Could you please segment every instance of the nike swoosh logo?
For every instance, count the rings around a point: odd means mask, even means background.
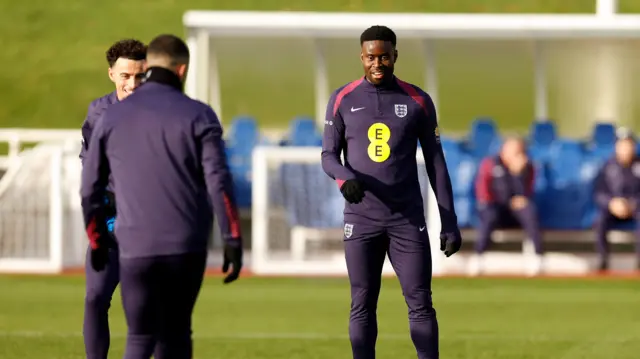
[[[423,232],[421,231],[425,231],[423,230],[427,227],[425,226],[421,227],[420,226],[419,231]]]
[[[351,111],[351,112],[355,112],[363,109],[366,107],[354,108],[352,106]]]

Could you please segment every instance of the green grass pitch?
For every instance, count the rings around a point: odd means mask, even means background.
[[[565,0],[561,1],[513,0],[327,0],[322,2],[305,0],[132,0],[117,2],[86,0],[47,1],[43,0],[18,1],[0,0],[0,41],[3,45],[0,55],[0,99],[0,127],[78,128],[83,120],[89,101],[113,89],[107,78],[104,52],[111,43],[122,37],[135,37],[145,41],[162,32],[183,33],[182,14],[189,9],[245,10],[288,10],[398,12],[594,13],[595,0]],[[443,133],[466,130],[473,116],[493,115],[504,129],[524,130],[533,118],[531,44],[506,42],[476,43],[458,41],[438,44],[438,71],[441,83],[439,108]],[[234,115],[253,114],[264,127],[283,127],[296,115],[313,115],[313,50],[309,42],[278,39],[272,41],[242,40],[233,41],[221,39],[215,43],[221,53],[220,68],[222,75],[223,121],[228,122]],[[594,55],[588,47],[558,43],[552,61],[566,59],[561,52],[571,50],[574,57],[569,63],[561,61],[550,68],[551,116],[564,122],[560,130],[572,135],[583,135],[588,127],[579,125],[593,119],[587,101],[576,105],[573,96],[577,90],[595,88],[597,84],[578,81],[590,77],[589,67],[567,79],[567,74]],[[334,88],[360,75],[357,38],[350,41],[333,41],[329,47],[330,84]],[[423,85],[422,52],[417,44],[400,40],[398,74],[405,80]],[[625,79],[637,78],[637,58],[640,47],[635,44],[619,44],[629,51],[617,57],[624,58]],[[634,100],[622,104],[622,120],[629,121],[638,112]],[[620,0],[620,11],[640,12],[640,3],[634,0]],[[628,93],[638,85],[632,81]]]
[[[637,309],[640,297],[637,281],[630,280],[550,279],[500,279],[494,278],[472,279],[436,278],[433,285],[434,298],[440,322],[441,358],[451,359],[636,359],[640,350],[640,313]],[[219,277],[207,277],[194,314],[195,359],[349,359],[350,355],[347,327],[349,306],[348,281],[344,279],[316,279],[244,278],[230,286],[223,286]],[[84,281],[82,276],[52,277],[1,276],[0,282],[0,355],[4,359],[79,359],[83,358],[82,324]],[[390,278],[384,281],[379,307],[379,329],[378,358],[415,358],[408,334],[407,312],[397,280]],[[112,358],[122,357],[126,330],[119,295],[116,291],[111,313]]]

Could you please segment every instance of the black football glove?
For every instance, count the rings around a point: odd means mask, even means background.
[[[116,215],[116,202],[115,195],[114,193],[110,191],[106,191],[105,198],[105,215],[108,217],[115,217]]]
[[[99,272],[105,269],[109,259],[109,249],[114,241],[113,234],[109,232],[109,222],[105,217],[105,209],[103,206],[103,210],[95,212],[94,217],[89,223],[86,230],[90,243],[90,265],[95,271]]]
[[[115,235],[114,235],[116,215],[116,206],[115,197],[114,193],[110,191],[106,191],[105,199],[105,203],[104,214],[107,217],[106,222],[107,230],[109,234],[110,239],[115,243]]]
[[[232,267],[231,272],[225,277],[223,282],[227,284],[237,280],[240,274],[243,263],[243,251],[240,239],[237,241],[240,243],[234,243],[232,244],[226,243],[224,247],[224,255],[222,271],[226,274],[228,272],[230,264]]]
[[[455,230],[457,231],[446,233],[440,233],[440,244],[441,244],[440,248],[444,253],[446,257],[449,257],[455,253],[459,251],[462,243],[462,239],[459,230]]]
[[[91,249],[90,256],[91,266],[95,271],[99,272],[105,269],[109,259],[109,250],[107,246],[102,246],[95,249]]]
[[[353,179],[344,182],[340,188],[342,194],[346,201],[353,204],[357,204],[361,202],[364,197],[364,191],[360,182],[360,181]]]

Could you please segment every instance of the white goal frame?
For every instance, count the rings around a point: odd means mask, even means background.
[[[63,230],[64,216],[63,193],[65,194],[63,180],[63,154],[64,148],[61,146],[54,149],[50,153],[51,157],[51,161],[49,165],[50,176],[49,191],[49,209],[48,246],[49,256],[45,259],[15,258],[10,258],[0,257],[0,273],[16,273],[53,274],[62,272],[64,268],[63,252],[64,252]],[[0,199],[2,194],[8,187],[12,180],[15,173],[20,170],[21,164],[21,159],[18,157],[11,159],[14,165],[9,167],[7,172],[4,177],[0,180]]]
[[[8,154],[0,156],[0,169],[5,173],[0,179],[0,201],[4,192],[11,190],[11,186],[15,185],[16,176],[29,159],[29,150],[23,150],[23,146],[43,144],[50,149],[48,153],[50,160],[47,168],[49,180],[48,187],[48,204],[46,237],[48,258],[22,258],[0,257],[0,273],[53,274],[60,273],[67,269],[76,269],[84,265],[86,246],[81,215],[79,194],[80,160],[77,156],[82,137],[80,129],[46,129],[2,128],[0,132],[0,143],[8,144]],[[27,222],[33,218],[25,218]]]
[[[253,151],[252,191],[252,234],[251,267],[252,273],[263,275],[345,275],[347,271],[344,256],[339,254],[332,260],[306,260],[302,257],[306,241],[325,239],[328,235],[337,241],[342,239],[343,228],[327,229],[320,229],[297,227],[291,228],[291,251],[292,257],[288,259],[272,259],[268,250],[269,234],[268,222],[270,209],[269,192],[269,163],[276,162],[314,163],[321,164],[321,147],[307,147],[296,148],[260,146]],[[425,202],[425,211],[427,223],[427,229],[431,242],[433,274],[438,275],[443,272],[442,261],[444,257],[439,247],[440,219],[437,206],[429,205],[437,202],[427,180],[428,196]],[[391,276],[394,272],[387,259],[383,268],[383,274]],[[424,163],[422,152],[418,150],[416,157],[418,163]]]

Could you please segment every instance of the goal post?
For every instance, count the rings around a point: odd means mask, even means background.
[[[342,245],[344,200],[335,183],[323,172],[321,164],[321,147],[294,148],[265,146],[254,149],[252,179],[253,183],[252,216],[252,272],[261,275],[346,275],[346,266]],[[437,206],[426,206],[425,211],[433,258],[433,270],[436,275],[441,272],[441,261],[443,256],[439,248],[439,236],[440,226]],[[419,178],[422,194],[426,203],[435,203],[435,197],[430,189],[422,154],[419,150],[417,156]],[[387,260],[383,269],[384,274],[393,274],[393,270]]]
[[[24,181],[24,174],[30,172],[30,166],[35,163],[24,163],[19,157],[17,164],[10,169],[0,182],[0,212],[2,216],[0,220],[0,272],[21,273],[55,273],[62,270],[62,240],[60,227],[62,223],[60,187],[61,183],[62,156],[60,148],[48,148],[48,154],[47,158],[48,164],[41,176],[48,177],[48,183],[38,185]],[[35,196],[45,199],[45,203],[37,205],[26,196]],[[29,187],[26,191],[15,190],[15,187],[25,185]],[[30,212],[37,215],[26,216]],[[28,152],[25,157],[31,157]],[[33,234],[27,232],[31,229]]]
[[[79,141],[59,141],[43,142],[12,157],[6,173],[0,178],[0,273],[15,273],[52,274],[61,272],[66,268],[83,266],[86,247],[86,236],[83,232],[80,214],[79,188],[80,182]]]

